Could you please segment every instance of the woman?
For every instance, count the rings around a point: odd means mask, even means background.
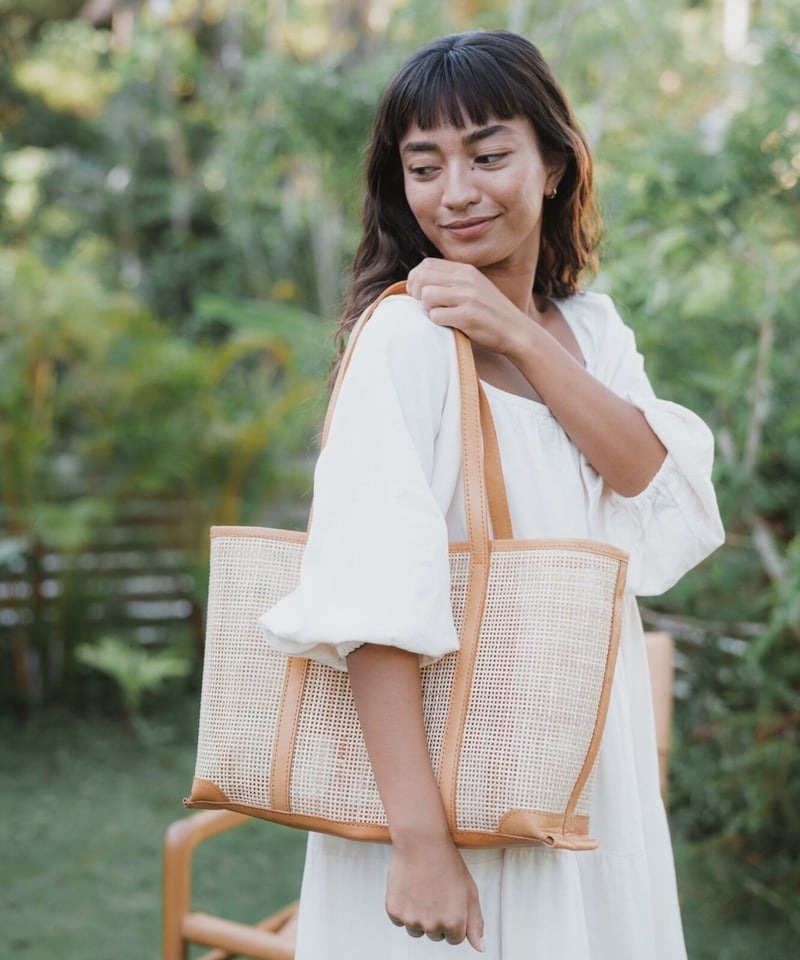
[[[314,515],[299,588],[261,619],[271,644],[288,653],[314,657],[348,670],[363,731],[388,820],[393,844],[384,847],[311,834],[302,893],[296,960],[387,960],[441,956],[440,940],[456,945],[453,957],[479,950],[494,960],[676,960],[685,956],[668,831],[660,793],[646,659],[635,595],[661,593],[720,544],[723,536],[711,481],[712,437],[690,411],[654,397],[632,336],[607,297],[578,291],[579,276],[593,262],[598,226],[593,199],[591,158],[566,101],[537,49],[518,36],[500,30],[445,37],[417,52],[391,80],[379,108],[368,158],[363,237],[355,259],[349,303],[340,330],[345,335],[361,311],[390,283],[407,278],[408,296],[390,297],[379,306],[356,346],[315,477]],[[458,378],[451,326],[468,334],[495,421],[516,537],[578,537],[612,542],[631,554],[620,654],[598,764],[591,819],[600,850],[577,853],[547,849],[459,850],[452,844],[427,751],[420,700],[419,665],[458,648],[449,605],[447,543],[465,538],[460,471]]]

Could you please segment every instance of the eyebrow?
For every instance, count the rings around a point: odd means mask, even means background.
[[[495,124],[466,133],[462,138],[462,142],[464,146],[470,146],[485,139],[497,134],[511,133],[515,132],[512,128],[502,124]],[[406,144],[402,149],[402,153],[431,152],[435,152],[440,149],[435,143],[428,141],[416,141]]]

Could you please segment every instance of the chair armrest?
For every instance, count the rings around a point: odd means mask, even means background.
[[[185,956],[182,945],[182,926],[184,918],[190,911],[192,882],[192,858],[195,848],[205,840],[239,826],[253,818],[227,810],[213,810],[194,813],[173,822],[168,828],[165,835],[163,849],[163,960],[182,960]]]

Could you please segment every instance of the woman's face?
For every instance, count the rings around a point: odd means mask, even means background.
[[[479,268],[495,266],[534,271],[538,259],[543,198],[556,186],[560,171],[549,168],[542,157],[533,127],[525,117],[508,120],[490,119],[485,126],[477,126],[468,121],[463,129],[448,124],[424,131],[414,124],[407,130],[399,145],[407,202],[425,235],[446,259],[471,264]]]

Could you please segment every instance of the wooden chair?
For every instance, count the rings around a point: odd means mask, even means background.
[[[167,830],[164,843],[163,880],[163,960],[187,960],[189,944],[200,944],[214,948],[199,960],[231,960],[235,957],[246,957],[258,960],[294,960],[297,911],[297,902],[291,904],[254,926],[250,926],[191,910],[192,856],[197,844],[249,821],[248,817],[224,810],[198,812],[176,821]],[[662,794],[666,799],[672,707],[673,657],[673,641],[670,633],[650,632],[645,635],[655,717]]]
[[[659,763],[661,792],[665,802],[667,797],[669,755],[670,751],[672,711],[673,704],[674,654],[673,638],[668,632],[653,632],[645,633],[646,650],[650,674],[651,689],[654,710]]]
[[[294,960],[297,902],[291,904],[254,926],[250,926],[200,912],[191,911],[192,857],[195,849],[201,842],[250,821],[248,817],[225,810],[196,812],[171,824],[165,835],[163,855],[163,923],[162,960],[187,960],[189,944],[199,944],[213,948],[199,960],[231,960],[235,957],[246,957],[258,960]]]

